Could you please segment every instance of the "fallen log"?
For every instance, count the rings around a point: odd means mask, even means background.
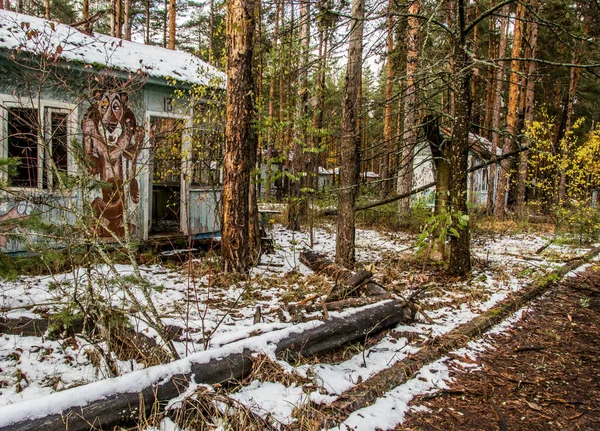
[[[111,344],[111,348],[118,358],[122,360],[129,360],[134,359],[141,363],[154,365],[158,363],[163,363],[169,359],[169,354],[152,338],[129,327],[121,327],[117,330],[113,329],[111,336],[106,338]],[[51,339],[60,338],[66,334],[68,336],[82,333],[84,328],[84,320],[80,317],[74,319],[66,325],[52,315],[48,318],[39,317],[16,317],[16,318],[0,317],[0,333],[7,334],[39,337],[46,336]],[[95,329],[106,333],[98,324]]]
[[[355,273],[329,260],[326,255],[315,252],[309,249],[305,249],[300,254],[300,261],[313,271],[318,273],[322,273],[336,280],[336,284],[328,296],[328,301],[335,301],[344,299],[354,293],[360,288],[364,286],[368,295],[375,296],[389,294],[384,288],[370,280],[373,274],[372,272],[364,270],[359,271]]]
[[[276,354],[286,357],[301,355],[307,356],[357,340],[363,340],[370,335],[403,322],[410,321],[414,316],[412,309],[389,300],[331,318],[326,321],[314,321],[250,338],[210,351],[201,352],[169,364],[152,367],[115,378],[82,386],[21,403],[0,407],[0,428],[5,431],[46,430],[58,430],[81,431],[93,428],[105,428],[133,422],[143,413],[148,414],[164,407],[165,402],[179,395],[189,387],[190,382],[212,384],[237,381],[248,375],[252,368],[252,353],[259,353],[257,346],[270,345]]]
[[[475,338],[479,337],[493,326],[498,324],[532,300],[538,297],[552,287],[569,272],[588,262],[600,254],[600,247],[596,247],[587,253],[579,260],[565,264],[560,268],[552,272],[540,281],[532,283],[515,294],[502,301],[486,312],[472,320],[443,335],[436,337],[416,353],[369,378],[343,394],[333,403],[326,408],[325,420],[318,419],[314,429],[331,428],[343,422],[352,412],[372,404],[376,399],[392,389],[412,379],[422,367],[439,359]]]
[[[348,298],[343,300],[325,303],[328,311],[340,311],[349,308],[355,308],[379,302],[386,299],[390,299],[392,295],[386,294],[385,295],[371,296],[355,298]],[[308,313],[322,310],[321,302],[316,304],[297,304],[287,307],[291,315],[296,314],[302,311]]]

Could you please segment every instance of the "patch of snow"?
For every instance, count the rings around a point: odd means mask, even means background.
[[[295,421],[291,416],[295,407],[304,403],[305,395],[302,388],[293,384],[288,387],[279,383],[253,381],[239,391],[231,395],[231,398],[235,399],[249,408],[254,412],[263,418],[270,416],[277,423],[283,425],[289,425]]]

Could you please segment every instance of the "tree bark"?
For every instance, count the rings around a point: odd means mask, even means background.
[[[251,255],[249,245],[249,194],[252,165],[252,152],[255,151],[252,122],[254,113],[252,62],[253,58],[254,0],[229,0],[226,5],[227,9],[226,17],[227,71],[227,91],[223,196],[222,249],[226,270],[230,271],[245,272],[251,263]]]
[[[503,103],[504,69],[503,62],[499,63],[495,71],[494,82],[495,89],[493,93],[493,102],[491,126],[491,152],[495,157],[500,140],[500,133],[501,115]],[[500,35],[497,57],[501,58],[505,57],[507,44],[508,19],[509,6],[504,6],[501,10],[502,16],[500,20]],[[492,214],[494,210],[494,201],[496,185],[496,166],[491,164],[488,179],[487,214]]]
[[[146,0],[145,3],[145,19],[146,17],[145,24],[145,44],[150,44],[150,27],[151,17],[150,12],[151,0]]]
[[[290,198],[288,202],[288,216],[287,225],[288,229],[298,231],[301,227],[302,217],[306,212],[306,201],[301,190],[306,181],[305,156],[304,152],[307,143],[306,122],[307,104],[309,92],[308,88],[308,66],[310,47],[310,2],[306,0],[301,0],[300,5],[299,25],[300,29],[300,48],[298,68],[295,122],[292,168],[292,177],[290,185]]]
[[[168,45],[168,49],[175,50],[176,42],[176,17],[177,13],[176,8],[176,0],[169,0],[169,13],[168,11],[169,19],[169,30]]]
[[[512,59],[509,86],[509,93],[507,109],[506,132],[503,149],[503,153],[511,152],[514,144],[519,96],[520,62]],[[502,220],[506,217],[506,210],[505,199],[508,183],[510,179],[510,160],[506,159],[501,164],[498,174],[498,181],[495,202],[494,214],[497,219]],[[518,3],[516,12],[513,35],[513,40],[511,56],[513,59],[520,58],[522,46],[524,18],[526,9],[524,3]]]
[[[123,29],[123,35],[124,39],[130,41],[131,39],[131,23],[132,19],[131,12],[131,0],[124,0],[124,4]]]
[[[265,164],[266,168],[265,183],[265,194],[267,198],[271,198],[272,166],[271,168],[274,146],[274,139],[273,125],[275,121],[274,117],[275,107],[275,83],[276,71],[274,65],[275,59],[273,59],[273,63],[271,67],[270,74],[269,92],[268,113],[269,121],[267,127],[267,159]],[[273,41],[273,50],[277,50],[279,41],[279,25],[280,7],[281,1],[277,0],[276,5]]]
[[[454,86],[456,90],[455,101],[455,119],[450,147],[450,185],[449,196],[451,209],[453,214],[451,227],[456,230],[458,234],[451,234],[449,243],[450,251],[448,266],[449,273],[462,276],[466,275],[471,270],[470,251],[470,234],[468,224],[460,228],[458,216],[468,216],[467,197],[467,185],[469,138],[469,130],[471,114],[471,94],[470,81],[472,72],[471,65],[471,59],[467,49],[465,29],[466,25],[466,9],[465,0],[458,0],[458,34],[455,41],[454,51],[456,71]]]
[[[439,121],[435,116],[429,115],[424,120],[423,128],[425,136],[429,143],[435,175],[435,192],[434,215],[437,219],[442,219],[448,210],[450,179],[450,146],[448,141],[443,139],[440,132]],[[430,257],[435,260],[442,261],[446,258],[445,242],[441,237],[441,225],[433,233],[434,238],[431,246]]]
[[[336,246],[336,262],[348,268],[353,268],[355,261],[355,218],[354,205],[358,189],[360,136],[357,129],[358,111],[358,104],[362,70],[362,65],[364,4],[362,0],[352,0],[352,15],[348,59],[344,87],[341,128],[341,148],[340,189],[338,201],[338,211]]]
[[[385,100],[384,123],[383,135],[384,143],[380,174],[381,180],[381,199],[386,199],[391,190],[390,175],[390,153],[394,151],[393,130],[392,96],[393,88],[394,70],[391,56],[394,49],[394,29],[395,21],[393,13],[394,8],[394,4],[393,0],[389,0],[387,12],[387,53],[385,71],[386,81],[384,95]]]
[[[115,9],[114,13],[115,17],[115,31],[114,36],[118,38],[122,38],[123,20],[123,7],[122,0],[115,0]]]
[[[417,81],[419,54],[419,30],[420,24],[417,18],[409,16],[407,30],[407,49],[406,72],[406,81],[404,115],[404,128],[401,170],[398,182],[398,194],[404,194],[410,191],[412,187],[413,161],[414,149],[416,145],[418,132],[418,104]],[[401,219],[409,211],[410,205],[410,198],[399,200],[398,212]],[[408,9],[408,14],[413,15],[419,15],[420,11],[420,0],[413,0]]]

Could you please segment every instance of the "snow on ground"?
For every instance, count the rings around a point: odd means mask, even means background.
[[[393,260],[411,256],[414,251],[414,238],[404,234],[383,234],[370,230],[359,230],[357,234],[357,261],[375,266],[379,279],[391,274],[390,287],[405,296],[419,288],[427,287],[427,293],[418,299],[434,323],[430,324],[422,320],[412,325],[400,325],[374,345],[337,364],[316,364],[291,367],[299,374],[313,379],[321,390],[256,381],[233,396],[264,417],[269,412],[278,423],[286,423],[294,406],[309,401],[329,403],[339,394],[419,349],[423,342],[451,330],[475,317],[523,286],[526,281],[559,265],[564,260],[587,251],[554,244],[538,256],[533,253],[549,239],[529,234],[512,236],[473,236],[473,257],[478,264],[469,280],[445,279],[443,283],[413,267],[393,270]],[[164,323],[185,328],[184,340],[174,343],[181,356],[202,354],[206,347],[212,350],[240,342],[252,344],[253,335],[280,331],[284,329],[297,330],[281,306],[286,295],[295,289],[311,291],[311,271],[299,262],[299,253],[310,244],[310,234],[294,232],[276,226],[269,232],[276,244],[274,253],[263,256],[260,265],[253,269],[251,283],[239,282],[225,288],[219,286],[220,274],[208,272],[196,275],[191,271],[157,265],[140,267],[142,274],[148,282],[150,294]],[[93,359],[88,350],[89,342],[81,338],[55,341],[40,337],[23,337],[5,334],[0,337],[0,406],[31,400],[71,387],[104,379],[109,375],[105,364]],[[75,290],[82,292],[87,287],[88,275],[84,270],[43,277],[25,277],[13,282],[4,282],[0,291],[0,316],[33,317],[39,312],[56,313],[73,297]],[[375,404],[394,411],[388,421],[401,420],[405,405],[415,393],[434,389],[445,380],[441,361],[422,371],[422,378],[399,387]],[[140,317],[110,268],[99,264],[91,270],[91,279],[98,285],[102,300],[135,316],[130,319],[133,326],[151,336],[157,336]],[[313,231],[313,249],[333,256],[335,252],[334,228],[326,226]],[[120,373],[126,373],[144,367],[132,361],[118,362]],[[130,265],[116,265],[115,270],[121,277],[134,274]],[[254,323],[257,307],[261,308],[261,323]],[[135,289],[135,297],[143,303],[144,299],[140,289]],[[315,320],[298,326],[318,324]]]

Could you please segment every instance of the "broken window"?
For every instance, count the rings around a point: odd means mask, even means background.
[[[38,110],[31,108],[9,108],[7,117],[8,128],[7,150],[9,159],[15,161],[16,165],[10,173],[9,181],[12,186],[17,187],[35,188],[38,187],[39,170],[39,144],[38,139],[40,128]]]
[[[42,134],[39,110],[34,108],[6,108],[7,116],[7,154],[9,159],[13,161],[14,165],[9,172],[8,180],[11,186],[25,188],[39,188],[48,189],[57,183],[57,176],[67,172],[68,168],[68,149],[69,129],[68,125],[69,115],[67,111],[50,108],[46,109],[46,124],[45,133]]]

